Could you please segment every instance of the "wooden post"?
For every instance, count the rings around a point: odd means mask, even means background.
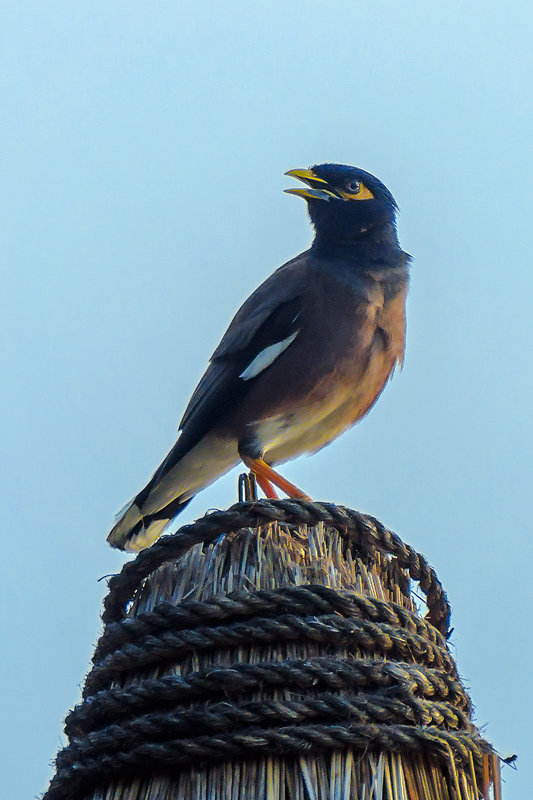
[[[58,771],[44,800],[71,798],[98,800],[382,800],[475,800],[500,797],[498,759],[470,722],[470,705],[445,642],[449,608],[436,576],[419,555],[373,519],[329,505],[289,501],[251,501],[207,517],[144,551],[115,581],[105,615],[108,625],[95,653],[96,664],[86,683],[85,702],[66,718],[70,744],[58,757]],[[413,576],[421,583],[427,605],[419,601],[413,590]],[[119,620],[123,603],[130,598],[126,623]]]

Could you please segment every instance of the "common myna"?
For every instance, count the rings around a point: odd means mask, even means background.
[[[306,498],[306,494],[275,471],[272,466],[323,447],[364,416],[374,404],[397,365],[403,362],[405,334],[405,305],[410,257],[400,248],[396,231],[396,202],[386,187],[375,177],[359,168],[325,163],[308,169],[294,169],[285,174],[303,181],[304,187],[285,190],[306,199],[315,237],[310,249],[280,267],[246,300],[233,319],[192,396],[181,421],[179,438],[147,485],[125,509],[107,538],[112,547],[137,551],[153,543],[168,522],[201,490],[242,461],[254,474],[266,497],[276,497],[275,486],[291,497]]]

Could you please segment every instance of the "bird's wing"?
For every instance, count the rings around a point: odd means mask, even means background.
[[[233,452],[227,453],[227,444],[220,438],[209,439],[209,432],[228,409],[242,397],[259,376],[295,338],[305,283],[306,263],[296,259],[282,267],[262,284],[250,297],[236,314],[219,346],[213,355],[209,366],[193,394],[180,425],[181,433],[177,441],[153,475],[150,481],[137,495],[113,528],[107,541],[120,548],[139,549],[148,545],[157,537],[168,520],[186,504],[198,486],[192,488],[179,472],[181,462],[186,476],[192,465],[197,481],[208,483],[232,466]],[[211,473],[205,474],[206,463],[211,469]]]
[[[235,315],[222,340],[212,356],[210,364],[195,390],[187,407],[179,426],[182,431],[181,439],[192,443],[199,440],[226,411],[246,393],[255,380],[296,338],[303,294],[305,290],[306,260],[300,257],[283,266],[271,276],[252,294]]]
[[[236,313],[217,348],[212,355],[211,360],[243,351],[249,344],[263,324],[280,305],[304,293],[308,269],[308,251],[286,263],[266,279],[248,298]]]

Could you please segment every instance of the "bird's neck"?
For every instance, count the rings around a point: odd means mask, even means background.
[[[360,229],[348,228],[317,230],[311,249],[313,256],[335,258],[349,260],[374,259],[378,254],[381,260],[387,260],[396,261],[398,254],[402,252],[399,244],[395,227],[391,222],[385,223],[376,223]]]

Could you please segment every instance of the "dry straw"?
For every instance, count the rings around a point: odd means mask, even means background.
[[[89,793],[90,800],[287,800],[476,800],[482,797],[500,798],[497,757],[487,755],[481,780],[473,764],[458,766],[451,753],[448,765],[417,752],[370,751],[349,749],[330,752],[310,752],[299,756],[270,755],[222,763],[198,764],[184,767],[172,774],[109,782],[107,787]],[[343,590],[394,603],[421,616],[426,610],[413,592],[406,569],[387,553],[358,554],[338,531],[323,524],[291,526],[274,522],[254,529],[245,528],[223,536],[208,544],[197,544],[177,561],[164,563],[138,588],[127,614],[130,618],[151,610],[163,600],[178,604],[185,600],[208,601],[216,595],[317,584],[339,591]],[[169,674],[184,676],[237,662],[254,663],[277,660],[311,659],[317,657],[367,659],[376,658],[366,649],[308,640],[289,641],[195,650],[163,670],[129,676],[125,685],[134,685],[150,676]],[[246,696],[246,701],[298,699],[298,692],[284,687],[258,686]]]

